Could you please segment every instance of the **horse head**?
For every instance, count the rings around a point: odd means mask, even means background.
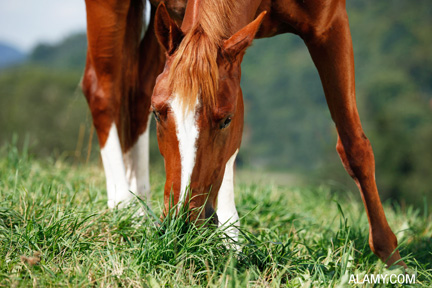
[[[157,135],[160,152],[164,158],[166,177],[164,192],[165,214],[172,204],[188,205],[191,212],[191,219],[205,219],[215,214],[219,190],[227,177],[226,169],[231,169],[240,145],[242,136],[244,107],[240,81],[241,70],[240,65],[246,49],[251,43],[261,23],[264,13],[248,25],[226,39],[215,37],[209,29],[197,22],[186,31],[180,29],[170,17],[164,5],[161,4],[156,12],[155,29],[159,42],[166,52],[166,62],[164,70],[157,79],[152,98],[152,110],[157,123]]]

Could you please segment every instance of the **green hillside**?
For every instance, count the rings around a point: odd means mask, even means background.
[[[87,41],[85,33],[78,33],[80,34],[75,34],[68,37],[56,45],[44,44],[40,44],[36,46],[30,55],[29,61],[40,65],[59,69],[78,70],[82,71],[85,65],[87,44]]]

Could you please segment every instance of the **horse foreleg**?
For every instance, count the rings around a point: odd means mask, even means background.
[[[347,15],[345,10],[341,8],[336,13],[325,30],[316,29],[320,32],[302,35],[320,75],[326,98],[332,118],[336,125],[339,137],[337,149],[345,168],[356,183],[360,191],[366,210],[370,227],[369,244],[373,252],[388,265],[396,263],[406,267],[397,250],[397,239],[388,224],[378,193],[375,180],[375,168],[374,157],[371,146],[363,131],[356,106],[353,50]]]
[[[108,198],[108,207],[113,208],[121,202],[125,202],[130,199],[128,190],[129,190],[125,175],[125,168],[122,155],[122,150],[116,118],[118,111],[118,105],[115,105],[109,90],[104,89],[107,79],[103,81],[98,81],[93,62],[92,63],[87,56],[87,62],[86,69],[82,84],[84,93],[88,102],[99,141],[101,156],[104,168]]]
[[[82,84],[83,90],[92,114],[93,122],[97,132],[106,179],[108,198],[108,205],[111,209],[121,203],[125,204],[134,197],[129,191],[129,186],[126,179],[126,173],[123,158],[125,127],[122,112],[126,97],[124,75],[124,49],[125,39],[131,39],[127,33],[128,21],[130,16],[131,2],[116,0],[108,1],[86,1],[88,46],[86,67]]]
[[[218,194],[217,205],[217,209],[216,213],[219,221],[219,226],[225,226],[227,227],[226,231],[229,237],[233,239],[234,241],[238,241],[238,236],[239,232],[237,228],[239,225],[239,217],[236,208],[234,196],[234,164],[235,160],[238,150],[231,156],[226,165],[223,181],[219,190]]]
[[[126,173],[126,179],[129,185],[130,191],[134,193],[138,196],[147,200],[147,203],[149,203],[150,197],[150,179],[149,174],[150,170],[149,157],[149,129],[151,119],[147,113],[142,116],[147,118],[147,124],[143,127],[144,131],[140,133],[136,131],[137,137],[136,142],[124,153],[123,157],[125,165]]]
[[[144,18],[149,23],[144,23],[146,31],[139,48],[139,73],[136,93],[130,98],[129,107],[129,121],[131,128],[130,140],[126,148],[124,157],[126,168],[126,175],[131,191],[138,195],[146,198],[148,203],[150,195],[149,166],[149,129],[151,117],[149,116],[150,111],[151,97],[157,76],[161,73],[165,62],[165,55],[157,41],[154,31],[154,7],[151,7],[152,10],[148,19]],[[150,4],[147,0],[145,4],[146,6],[145,10],[150,9]]]

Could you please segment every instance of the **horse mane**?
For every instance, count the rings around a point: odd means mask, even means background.
[[[213,107],[216,103],[216,93],[218,89],[218,83],[219,77],[218,73],[217,56],[224,39],[228,38],[236,31],[231,31],[231,22],[234,18],[236,9],[240,1],[224,0],[215,1],[211,0],[202,0],[200,4],[198,18],[195,22],[194,26],[189,30],[183,39],[173,57],[173,61],[170,68],[169,75],[169,81],[173,94],[177,97],[182,97],[183,110],[186,111],[192,109],[197,101],[198,96],[201,98],[201,105]]]

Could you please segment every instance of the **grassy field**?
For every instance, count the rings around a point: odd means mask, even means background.
[[[4,147],[0,153],[0,287],[57,287],[61,286],[80,287],[245,287],[353,287],[352,274],[361,281],[371,274],[398,274],[403,272],[396,268],[387,269],[373,254],[367,245],[368,231],[367,219],[362,205],[346,196],[337,195],[326,187],[299,188],[279,187],[266,183],[237,183],[237,204],[241,220],[240,251],[230,249],[222,239],[224,235],[222,230],[213,228],[199,229],[185,223],[182,219],[168,219],[162,223],[157,223],[161,212],[163,179],[160,175],[152,175],[153,209],[146,217],[137,216],[138,204],[127,209],[111,211],[107,209],[105,187],[102,169],[96,165],[72,166],[56,159],[35,160],[13,147]],[[401,253],[410,268],[409,275],[415,274],[416,287],[430,287],[432,283],[432,216],[427,212],[421,213],[410,207],[393,209],[386,204],[388,219],[401,244]]]

